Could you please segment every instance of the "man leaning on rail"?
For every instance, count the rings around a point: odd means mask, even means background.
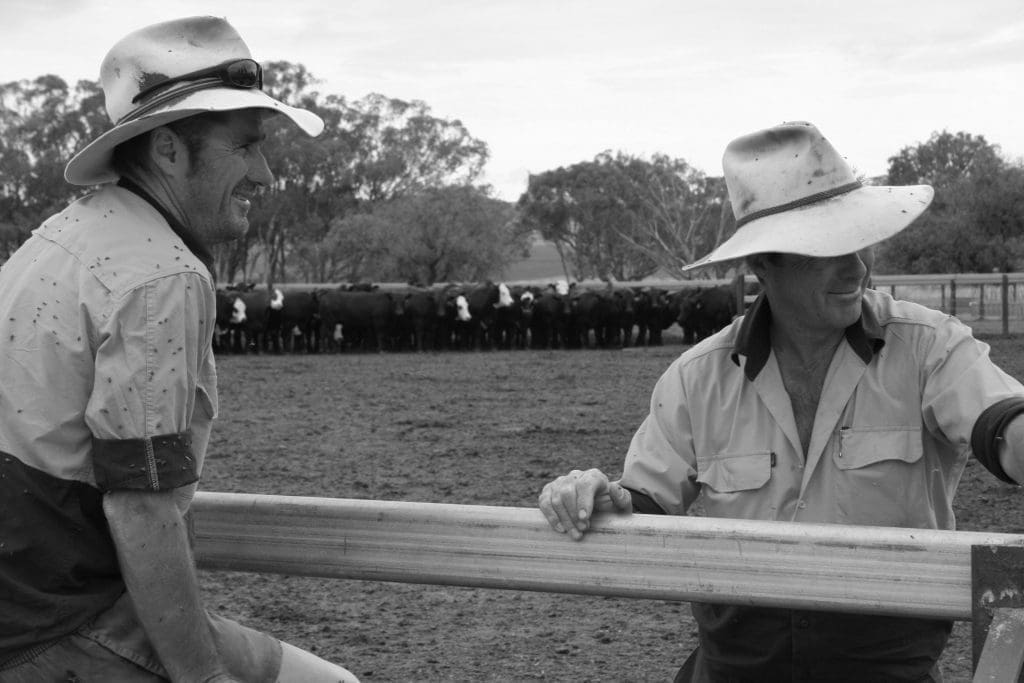
[[[545,485],[539,507],[556,530],[581,540],[595,510],[683,515],[699,495],[708,517],[944,529],[956,527],[951,502],[967,458],[972,454],[1000,480],[1024,483],[1024,387],[991,362],[987,347],[954,317],[867,288],[873,263],[872,246],[903,229],[925,210],[934,195],[931,186],[864,186],[815,125],[793,121],[738,138],[725,151],[722,164],[738,228],[732,237],[689,269],[743,258],[764,289],[743,318],[683,353],[660,378],[653,391],[649,413],[631,440],[620,480],[612,481],[600,470],[574,471]],[[679,671],[676,681],[941,681],[937,663],[952,627],[949,621],[711,604],[692,604],[700,644]]]
[[[261,150],[265,115],[283,113],[307,134],[318,135],[324,124],[316,114],[282,104],[262,92],[262,70],[237,32],[223,18],[193,17],[153,25],[129,34],[111,48],[101,67],[101,82],[113,127],[82,150],[65,168],[68,182],[101,187],[44,222],[0,270],[0,550],[0,681],[34,683],[38,681],[355,681],[351,673],[312,654],[204,610],[182,519],[199,478],[217,405],[216,375],[211,347],[215,315],[211,246],[246,234],[251,197],[274,180]]]

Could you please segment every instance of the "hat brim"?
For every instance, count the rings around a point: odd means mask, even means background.
[[[843,195],[756,219],[738,229],[732,236],[706,256],[681,268],[686,271],[759,253],[778,252],[820,257],[839,256],[855,252],[891,237],[910,225],[929,206],[934,194],[932,187],[927,185],[909,186],[864,186]]]
[[[111,167],[111,159],[114,148],[125,141],[163,125],[204,112],[228,111],[253,108],[272,110],[285,115],[307,134],[314,137],[320,134],[325,126],[323,120],[313,112],[289,106],[255,89],[216,88],[192,93],[125,124],[117,125],[94,140],[71,159],[65,169],[65,178],[69,183],[77,185],[92,185],[116,181],[118,176]]]

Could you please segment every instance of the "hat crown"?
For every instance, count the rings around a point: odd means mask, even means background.
[[[251,58],[250,51],[238,33],[225,19],[209,16],[198,16],[169,21],[148,26],[127,35],[112,47],[102,63],[100,77],[108,116],[115,125],[142,103],[132,103],[133,98],[147,88],[165,80],[236,59]]]
[[[857,181],[851,168],[814,125],[806,122],[788,122],[781,125],[738,138],[729,144],[723,156],[723,170],[734,214],[738,222],[757,213],[789,206],[823,196]]]

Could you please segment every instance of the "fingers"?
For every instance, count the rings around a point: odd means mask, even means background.
[[[595,508],[602,511],[628,512],[632,512],[632,502],[630,492],[617,482],[610,482],[606,493],[599,495],[595,503]]]
[[[575,540],[580,540],[590,525],[590,519],[594,510],[627,511],[631,509],[631,503],[628,492],[616,483],[610,483],[605,475],[597,469],[584,471],[576,470],[551,482],[544,487],[539,498],[539,506],[551,526],[561,533],[567,533]]]

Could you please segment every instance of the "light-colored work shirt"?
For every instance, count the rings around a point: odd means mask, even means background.
[[[217,404],[216,373],[211,347],[215,312],[214,288],[208,268],[191,252],[160,211],[137,193],[109,184],[47,220],[0,269],[0,539],[0,593],[9,601],[0,612],[0,658],[69,633],[112,603],[125,590],[102,508],[102,493],[113,490],[177,491],[180,509],[186,509],[200,473]]]
[[[687,351],[666,370],[653,391],[649,414],[630,442],[621,483],[636,493],[633,508],[682,515],[699,496],[708,517],[948,529],[955,527],[951,501],[974,441],[984,445],[986,467],[1005,478],[992,453],[992,430],[1024,395],[1024,386],[991,363],[987,345],[973,338],[970,329],[950,316],[870,290],[864,296],[861,320],[847,329],[828,367],[806,455],[770,341],[771,312],[765,298],[759,298],[745,317]],[[683,667],[692,680],[804,680],[808,681],[929,680],[951,630],[951,621],[695,603],[691,607],[699,628],[700,646]]]
[[[988,345],[974,338],[970,329],[954,317],[869,289],[864,297],[862,323],[849,329],[829,365],[805,458],[789,398],[767,335],[770,314],[764,299],[758,300],[749,315],[684,353],[661,377],[652,394],[650,413],[631,440],[621,484],[651,497],[667,514],[683,514],[700,494],[708,517],[949,529],[956,527],[951,502],[971,448],[972,429],[982,411],[1003,399],[1024,395],[1022,384],[990,362]]]

